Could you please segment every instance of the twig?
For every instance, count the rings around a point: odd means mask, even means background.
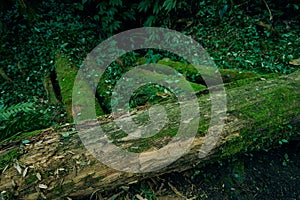
[[[271,22],[273,18],[272,13],[266,1],[264,0],[263,1],[265,4],[268,10],[270,16],[270,20]]]
[[[249,3],[251,0],[249,0],[240,4],[236,5],[237,8]]]

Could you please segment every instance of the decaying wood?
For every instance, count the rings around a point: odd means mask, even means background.
[[[195,165],[205,163],[248,150],[262,148],[268,148],[272,143],[282,139],[288,139],[290,133],[299,131],[300,117],[300,107],[299,103],[300,91],[300,69],[292,74],[271,80],[263,80],[240,87],[227,90],[227,117],[223,131],[214,150],[202,160],[198,157],[209,122],[209,114],[210,104],[208,95],[199,96],[200,119],[199,134],[195,137],[191,149],[170,165],[157,171],[146,173],[130,173],[114,170],[99,162],[85,147],[71,125],[57,130],[48,129],[30,139],[30,143],[22,147],[16,147],[4,146],[1,151],[1,156],[13,148],[17,148],[20,154],[19,158],[3,170],[0,179],[0,190],[14,196],[15,199],[33,199],[42,198],[53,199],[76,198],[89,196],[95,191],[101,191],[132,183],[142,179],[174,171],[181,171],[191,168]],[[156,157],[152,157],[152,152],[159,148],[170,140],[167,135],[153,139],[151,147],[144,150],[148,156],[146,160],[151,166],[151,161],[156,162]],[[112,119],[107,117],[100,120],[100,124],[111,134],[117,134],[119,130],[115,126]],[[115,141],[118,146],[128,149],[134,146],[140,146],[144,141],[134,140],[128,139]],[[86,130],[92,130],[96,125],[86,124]],[[138,116],[146,113],[142,111],[133,114]],[[101,143],[101,139],[95,138],[95,142]],[[173,121],[167,126],[171,130]],[[172,111],[176,115],[176,107]],[[126,120],[126,116],[123,116],[122,120]],[[176,154],[176,149],[172,152]]]

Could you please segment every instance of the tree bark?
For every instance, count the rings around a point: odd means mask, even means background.
[[[40,197],[51,199],[62,199],[69,197],[73,199],[85,197],[96,191],[101,191],[132,183],[147,178],[175,171],[179,172],[189,169],[196,165],[201,165],[241,153],[262,148],[267,149],[277,144],[282,139],[291,139],[295,134],[299,136],[300,112],[299,98],[300,94],[300,69],[292,74],[271,80],[262,80],[236,88],[230,86],[226,88],[227,100],[227,108],[225,126],[213,150],[202,159],[200,152],[210,121],[210,103],[208,95],[202,95],[198,98],[201,117],[197,134],[193,141],[190,150],[170,165],[156,171],[145,173],[131,173],[115,170],[101,163],[86,149],[72,125],[66,125],[58,130],[48,129],[29,139],[31,143],[19,146],[7,144],[1,148],[0,155],[4,157],[10,155],[13,150],[18,152],[17,158],[2,171],[0,179],[0,191],[6,191],[5,195],[18,199],[36,199]],[[112,117],[108,116],[100,119],[100,123],[109,136],[115,139],[115,144],[127,150],[135,151],[137,146],[138,151],[146,152],[146,156],[140,159],[146,166],[155,163],[159,163],[153,152],[169,142],[172,134],[163,134],[148,140],[117,137],[121,134],[120,129],[116,127]],[[165,132],[172,133],[176,132],[178,125],[178,108],[172,104],[170,108],[171,118]],[[94,129],[98,124],[85,124],[87,132]],[[133,114],[142,117],[148,113],[143,110]],[[95,145],[101,144],[102,140],[95,138]],[[170,154],[177,153],[175,145]],[[121,116],[120,120],[126,120],[129,116]],[[160,162],[168,162],[167,158]],[[131,163],[129,159],[128,167]]]

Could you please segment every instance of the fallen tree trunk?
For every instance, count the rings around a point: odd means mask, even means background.
[[[6,195],[18,199],[36,199],[40,197],[51,199],[62,199],[68,197],[73,199],[85,197],[96,191],[101,191],[128,184],[150,177],[174,171],[180,172],[193,167],[247,151],[264,148],[268,149],[282,139],[288,139],[292,136],[299,134],[300,114],[300,105],[299,101],[300,91],[300,69],[292,74],[271,80],[263,80],[240,87],[227,90],[227,117],[223,131],[214,149],[203,159],[199,159],[199,150],[203,144],[203,140],[209,124],[209,114],[210,105],[207,94],[199,97],[200,114],[201,118],[198,131],[190,150],[173,163],[166,167],[154,172],[134,174],[115,170],[101,163],[85,148],[72,125],[65,126],[58,130],[48,129],[30,139],[30,143],[21,146],[7,145],[2,148],[1,155],[13,152],[18,155],[17,159],[3,170],[0,178],[0,191],[6,191]],[[140,152],[150,152],[146,160],[151,166],[151,159],[157,163],[156,157],[151,157],[151,151],[158,149],[168,142],[178,126],[172,121],[171,115],[170,126],[165,130],[169,134],[163,134],[148,140],[123,140],[118,138],[121,133],[115,126],[111,118],[107,117],[100,120],[100,122],[111,137],[116,138],[115,144],[125,149]],[[134,114],[138,116],[145,116],[147,112],[141,111]],[[92,129],[95,124],[88,124],[87,130]],[[171,111],[177,113],[177,107]],[[122,120],[127,120],[125,115]],[[174,116],[174,122],[178,119]]]

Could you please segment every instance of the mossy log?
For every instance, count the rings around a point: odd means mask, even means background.
[[[73,121],[72,110],[72,95],[74,82],[77,74],[78,70],[66,55],[61,54],[57,54],[56,57],[55,63],[55,67],[56,81],[58,82],[59,90],[60,91],[56,91],[56,95],[60,95],[63,104],[66,108],[67,117],[69,122]],[[103,115],[104,113],[100,106],[98,101],[95,101],[96,105],[96,111],[98,115]],[[89,87],[86,84],[85,87]]]
[[[3,146],[0,155],[13,151],[15,156],[18,151],[18,156],[14,162],[8,165],[2,170],[0,180],[0,191],[6,191],[5,195],[18,199],[37,199],[41,197],[49,199],[84,198],[96,191],[99,192],[135,182],[146,178],[175,171],[179,172],[193,167],[248,151],[264,148],[268,149],[277,144],[281,140],[285,139],[289,140],[293,135],[299,135],[300,113],[300,69],[292,74],[269,80],[263,79],[259,81],[239,87],[227,89],[227,104],[226,121],[222,133],[215,148],[203,159],[199,159],[199,150],[203,143],[203,139],[209,126],[209,117],[210,103],[208,95],[203,95],[198,98],[201,118],[197,134],[189,150],[177,160],[168,166],[154,172],[135,174],[115,170],[106,166],[95,159],[89,151],[85,148],[72,125],[67,125],[58,130],[48,129],[29,139],[31,143],[19,146],[9,145]],[[156,136],[148,139],[122,140],[121,131],[115,127],[113,120],[110,116],[102,117],[100,123],[117,145],[125,149],[138,152],[149,152],[148,161],[157,162],[156,158],[151,156],[151,151],[158,149],[165,145],[176,132],[176,123],[171,124],[179,118],[171,114],[176,115],[179,108],[170,106],[171,110],[170,125]],[[148,113],[144,110],[133,113],[138,117],[145,117]],[[93,124],[88,124],[86,130],[92,129]],[[123,121],[128,117],[123,116]]]

